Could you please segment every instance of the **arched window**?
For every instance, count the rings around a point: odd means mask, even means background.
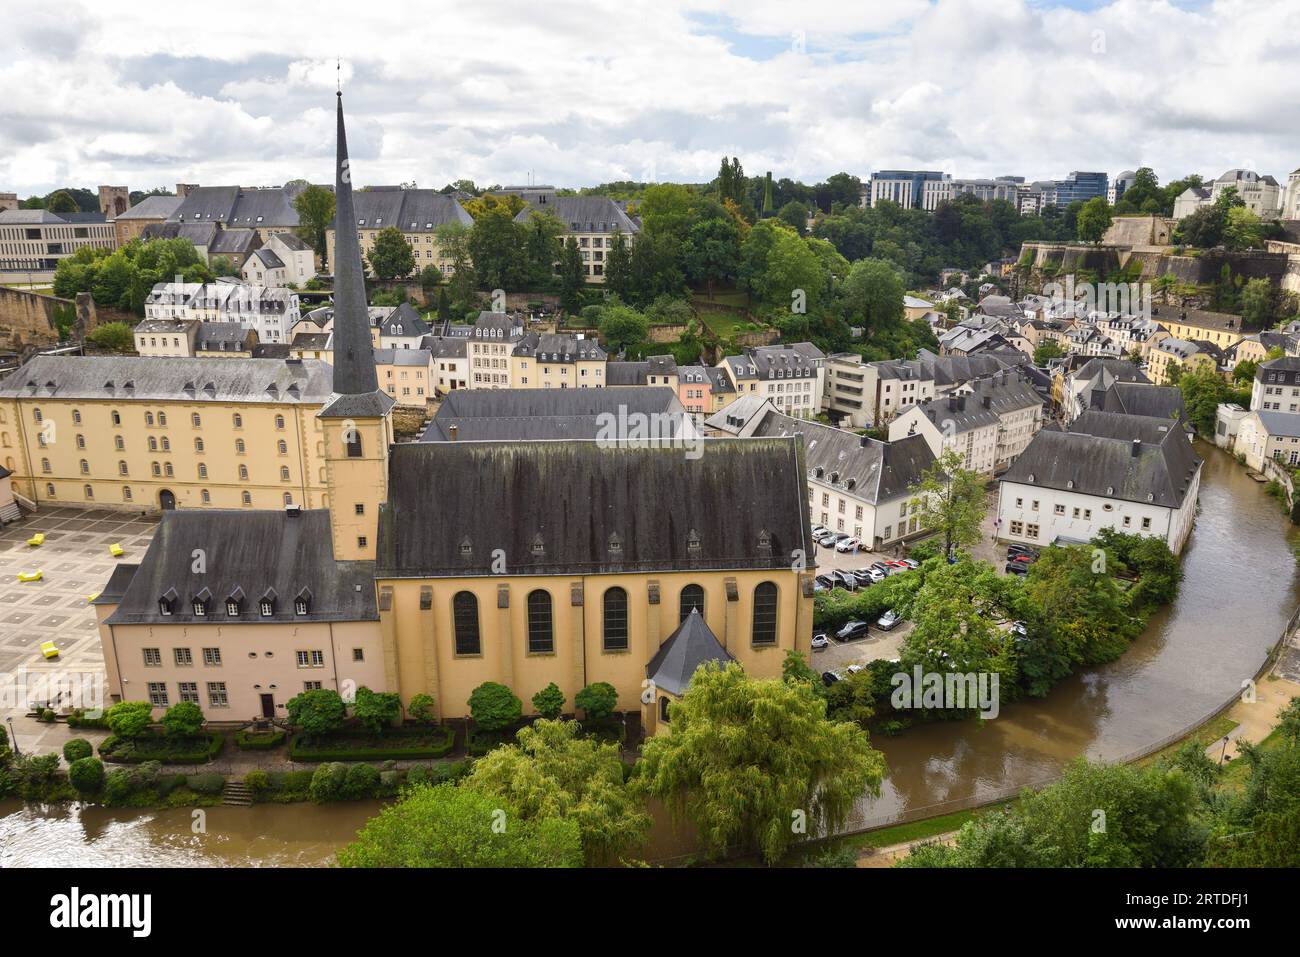
[[[167,422],[166,412],[159,411],[158,416],[158,422],[159,426],[166,426]]]
[[[277,414],[275,417],[275,427],[278,431],[285,427],[285,421],[282,415]]]
[[[148,447],[151,452],[158,450],[158,445],[157,438],[153,436],[148,436]]]
[[[192,426],[197,428],[201,426],[201,417],[199,413],[192,413],[191,418]]]
[[[52,498],[56,496],[55,487],[52,483],[47,483],[47,496]]]
[[[75,409],[72,412],[72,417],[74,424],[80,424],[82,420],[81,414],[79,410]]]
[[[344,439],[346,447],[346,452],[348,457],[362,457],[362,446],[360,432],[355,427],[344,431]]]
[[[704,603],[705,597],[703,587],[694,583],[684,587],[681,591],[679,601],[679,623],[685,621],[693,608],[699,611],[702,618],[704,614]]]
[[[90,470],[89,467],[88,460],[82,459],[79,464],[80,466],[80,470],[82,474],[89,474]]]
[[[542,588],[529,593],[527,600],[528,628],[528,650],[532,653],[554,653],[552,601],[550,593]]]
[[[43,416],[41,410],[38,408],[33,408],[33,417],[35,422],[40,423],[43,421]]]
[[[152,412],[145,412],[145,421],[147,426],[154,426],[154,417]]]
[[[235,428],[242,428],[242,416],[238,413],[234,413],[232,418],[233,424]]]
[[[93,499],[93,489],[91,485],[88,484],[84,486],[84,495],[86,499]]]
[[[247,466],[243,465],[240,465],[238,470],[239,478],[244,481],[247,481],[249,477]]]
[[[290,469],[286,466],[282,466],[280,470],[280,476],[282,481],[290,481]]]
[[[291,493],[286,492],[283,496],[284,505],[289,506],[293,504],[292,495]]]
[[[162,473],[160,463],[156,462],[151,462],[151,468],[152,474],[156,477],[160,477]]]
[[[119,474],[122,476],[127,476],[129,473],[128,465],[126,461],[122,460],[123,461],[119,461]]]
[[[123,501],[132,501],[132,489],[128,486],[124,486],[122,490]]]
[[[170,442],[168,436],[163,436],[161,440],[161,446],[163,451],[170,451]]]
[[[755,587],[753,598],[753,618],[751,634],[751,643],[756,644],[774,644],[777,640],[777,603],[778,593],[777,586],[771,582],[762,582]]]
[[[252,502],[251,493],[247,491],[242,491],[242,503],[247,506],[251,506]]]
[[[206,464],[202,462],[198,464],[198,478],[204,479],[208,477],[208,472]]]
[[[51,473],[51,466],[49,458],[41,458],[42,470],[45,473]]]
[[[280,455],[287,454],[287,443],[283,440],[278,440],[278,451]]]
[[[76,444],[78,449],[85,449],[86,445],[84,435],[78,433],[75,438],[76,438]]]
[[[210,491],[206,488],[201,490],[201,501],[205,504],[210,504],[211,500]]]
[[[118,435],[119,436],[115,436],[115,448],[120,451],[124,450],[124,440],[122,436]]]
[[[453,598],[453,619],[455,650],[456,655],[477,655],[481,653],[481,648],[477,598],[472,592],[460,591]]]
[[[237,439],[235,445],[237,454],[245,454],[245,443],[243,439]]]
[[[626,591],[620,587],[611,587],[605,591],[603,598],[603,651],[624,651],[628,649],[628,604]]]
[[[196,437],[194,441],[194,445],[196,453],[204,453],[204,443],[202,437]]]

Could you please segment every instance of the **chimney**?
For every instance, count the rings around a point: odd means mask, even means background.
[[[1139,456],[1141,452],[1141,446],[1142,444],[1140,439],[1135,438],[1132,442],[1131,447],[1131,455],[1135,458]]]
[[[958,407],[958,399],[956,395],[949,395],[948,404],[949,411],[956,411]]]
[[[868,436],[862,435],[860,438],[860,447],[865,448],[868,446],[869,440]]]
[[[983,407],[988,410],[991,406],[991,396],[983,396]]]
[[[965,395],[960,395],[957,400],[957,407],[958,411],[964,411],[966,404],[966,399]]]
[[[448,427],[449,441],[457,441],[458,435],[458,425],[453,424]]]

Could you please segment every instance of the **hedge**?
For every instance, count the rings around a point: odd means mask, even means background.
[[[235,734],[235,742],[238,748],[242,750],[257,751],[272,750],[284,742],[287,733],[281,730],[259,733],[240,730]]]
[[[70,728],[91,728],[105,730],[110,730],[102,709],[98,718],[85,718],[85,709],[76,709],[67,717],[67,723]]]
[[[180,742],[158,735],[132,740],[111,735],[100,744],[99,751],[104,760],[113,763],[141,763],[152,760],[167,764],[204,764],[218,756],[224,748],[226,738],[222,732],[212,731],[200,736],[207,739],[206,748],[197,738]]]
[[[372,747],[340,747],[336,744],[347,740],[347,734],[332,735],[312,740],[300,732],[289,739],[289,758],[294,761],[315,762],[334,762],[431,758],[444,757],[453,750],[455,743],[455,728],[448,726],[434,729],[418,729],[418,735],[399,731],[390,731],[378,737],[379,742],[387,738],[392,742]],[[400,743],[401,737],[435,738],[439,736],[443,738],[442,742],[422,743],[403,747]]]

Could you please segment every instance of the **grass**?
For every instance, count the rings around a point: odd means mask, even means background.
[[[721,339],[730,339],[736,334],[737,326],[744,325],[747,321],[743,315],[724,312],[702,312],[699,317],[701,322]]]
[[[1204,748],[1223,738],[1237,726],[1238,722],[1226,716],[1219,716],[1196,729],[1189,735],[1134,763],[1139,767],[1146,767],[1174,754],[1188,741],[1195,741]]]

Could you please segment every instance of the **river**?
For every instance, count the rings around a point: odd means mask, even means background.
[[[1184,583],[1176,603],[1157,614],[1121,660],[1075,675],[1058,685],[1046,698],[1004,707],[996,719],[982,724],[966,721],[923,726],[893,738],[875,736],[874,743],[886,756],[890,773],[878,800],[862,802],[855,815],[857,827],[944,810],[943,802],[960,802],[1051,779],[1074,756],[1116,760],[1177,732],[1214,710],[1255,672],[1300,600],[1300,580],[1291,548],[1297,535],[1275,502],[1225,453],[1199,442],[1198,450],[1205,459],[1196,525],[1183,554]],[[0,803],[0,866],[312,866],[325,864],[379,806],[378,802],[206,809],[203,832],[196,833],[192,809],[149,811],[68,806],[42,808]],[[683,847],[660,825],[655,843],[661,853],[681,853]]]

